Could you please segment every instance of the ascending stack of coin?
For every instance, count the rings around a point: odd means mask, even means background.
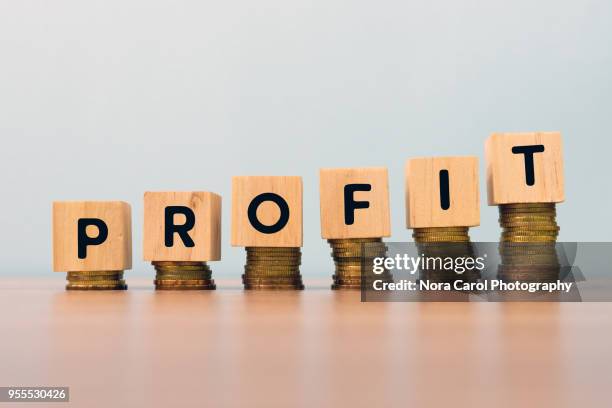
[[[128,288],[123,278],[123,271],[80,271],[78,272],[67,272],[67,282],[66,290],[124,290]]]
[[[300,247],[246,247],[247,257],[245,268],[245,272],[242,276],[243,283],[245,289],[277,289],[300,290],[304,289],[300,272],[301,256],[301,251]]]
[[[559,228],[556,222],[556,208],[555,203],[522,203],[520,204],[505,204],[500,206],[500,224],[503,229],[500,246],[500,253],[502,262],[498,269],[498,274],[501,279],[509,281],[555,281],[561,272],[556,250],[556,240],[559,232]]]
[[[370,280],[375,279],[382,279],[386,281],[392,281],[388,270],[377,276],[372,273],[374,258],[385,256],[387,249],[381,238],[351,238],[349,239],[327,239],[332,249],[332,255],[335,265],[335,272],[333,279],[332,289],[362,289],[362,277],[366,277],[365,285],[367,289]]]
[[[170,261],[152,261],[156,271],[156,276],[154,283],[157,290],[213,290],[217,288],[212,277],[212,272],[208,265],[204,262]]]
[[[505,281],[522,281],[545,282],[556,281],[559,277],[561,269],[556,249],[556,244],[551,242],[522,242],[518,243],[508,242],[501,242],[499,248],[502,262],[498,268],[498,274],[499,278]]]
[[[519,204],[505,204],[499,206],[500,215],[499,219],[500,225],[503,229],[501,239],[502,242],[556,242],[557,237],[559,232],[559,228],[556,222],[556,208],[555,203],[523,203]]]
[[[420,269],[420,278],[438,282],[452,282],[458,279],[469,282],[477,281],[481,277],[479,271],[475,268],[459,273],[453,269],[444,269],[438,259],[445,260],[448,258],[456,259],[461,258],[474,258],[474,252],[469,235],[469,227],[453,226],[455,227],[439,227],[415,228],[412,235],[416,243],[420,253],[423,257]],[[430,266],[427,262],[427,259],[431,259]]]

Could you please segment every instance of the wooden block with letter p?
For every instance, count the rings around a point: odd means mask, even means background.
[[[406,194],[406,220],[408,228],[454,227],[458,226],[463,227],[478,226],[480,221],[480,204],[478,182],[478,159],[474,157],[432,157],[428,158],[414,158],[407,161],[405,170]]]
[[[116,201],[70,201],[66,202],[54,202],[52,212],[53,234],[53,270],[60,272],[102,271],[120,271],[131,269],[132,263],[131,218],[131,209],[128,203]]]
[[[328,168],[320,169],[320,200],[321,234],[322,238],[329,239],[373,238],[387,237],[391,234],[388,180],[388,172],[386,168],[380,167],[373,168]]]
[[[525,133],[494,133],[486,141],[485,150],[487,165],[487,177],[488,199],[489,205],[497,205],[515,203],[556,203],[564,201],[564,183],[561,132],[527,132]]]
[[[185,261],[202,262],[219,260],[221,256],[221,196],[210,192],[144,192],[144,223],[143,256],[145,261]]]
[[[232,178],[232,221],[231,242],[232,246],[255,247],[301,247],[303,242],[303,225],[302,220],[303,194],[302,178],[298,176],[241,176]]]

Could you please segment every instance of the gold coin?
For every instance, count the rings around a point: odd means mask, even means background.
[[[100,275],[78,276],[67,276],[66,280],[78,282],[79,281],[97,281],[101,280],[106,281],[117,281],[124,278],[123,277],[121,273],[120,275]]]
[[[69,271],[67,276],[78,276],[97,275],[114,275],[121,274],[125,271]]]
[[[258,254],[263,253],[282,253],[293,254],[302,252],[300,247],[246,247],[246,253],[256,253]]]
[[[200,261],[154,261],[153,260],[152,265],[156,266],[167,267],[171,267],[192,266],[207,266],[206,262]]]

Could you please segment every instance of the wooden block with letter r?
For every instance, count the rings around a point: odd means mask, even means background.
[[[388,172],[386,168],[380,167],[372,168],[326,168],[320,169],[320,201],[321,235],[324,239],[376,238],[391,236],[388,179]]]
[[[220,260],[221,256],[221,196],[210,192],[144,192],[144,221],[143,256],[145,261],[188,261],[199,262]]]
[[[241,176],[232,178],[232,217],[231,242],[232,246],[255,247],[301,247],[303,239],[303,224],[302,220],[303,194],[302,178],[298,176]]]
[[[487,165],[487,178],[488,200],[489,205],[497,205],[515,203],[558,203],[564,201],[564,182],[561,132],[527,132],[525,133],[494,133],[486,141],[485,150]]]
[[[457,226],[466,227],[480,225],[480,212],[478,159],[474,157],[429,157],[427,158],[414,158],[407,161],[405,170],[406,194],[406,220],[408,228],[453,227]]]
[[[131,269],[132,263],[131,210],[129,203],[117,201],[66,201],[53,203],[52,217],[53,231],[53,270],[60,272],[101,271],[120,271]]]

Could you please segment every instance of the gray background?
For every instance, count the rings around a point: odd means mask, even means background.
[[[201,1],[153,0],[56,1],[0,0],[0,116],[2,193],[0,219],[0,274],[48,273],[51,269],[51,201],[71,199],[118,199],[130,202],[133,208],[135,274],[153,273],[142,257],[142,197],[144,190],[209,190],[223,195],[223,260],[213,266],[216,274],[238,276],[245,257],[242,249],[229,247],[231,175],[301,175],[304,179],[304,276],[330,275],[329,249],[319,234],[318,167],[387,166],[390,171],[393,240],[410,239],[404,226],[403,165],[410,156],[445,155],[479,155],[482,164],[484,141],[492,131],[561,130],[564,136],[567,202],[559,206],[560,240],[610,241],[610,211],[612,200],[606,166],[612,145],[608,135],[612,110],[612,1],[416,1],[260,0]],[[472,231],[475,240],[496,240],[499,234],[496,209],[484,206],[486,192],[482,183],[482,226]]]

